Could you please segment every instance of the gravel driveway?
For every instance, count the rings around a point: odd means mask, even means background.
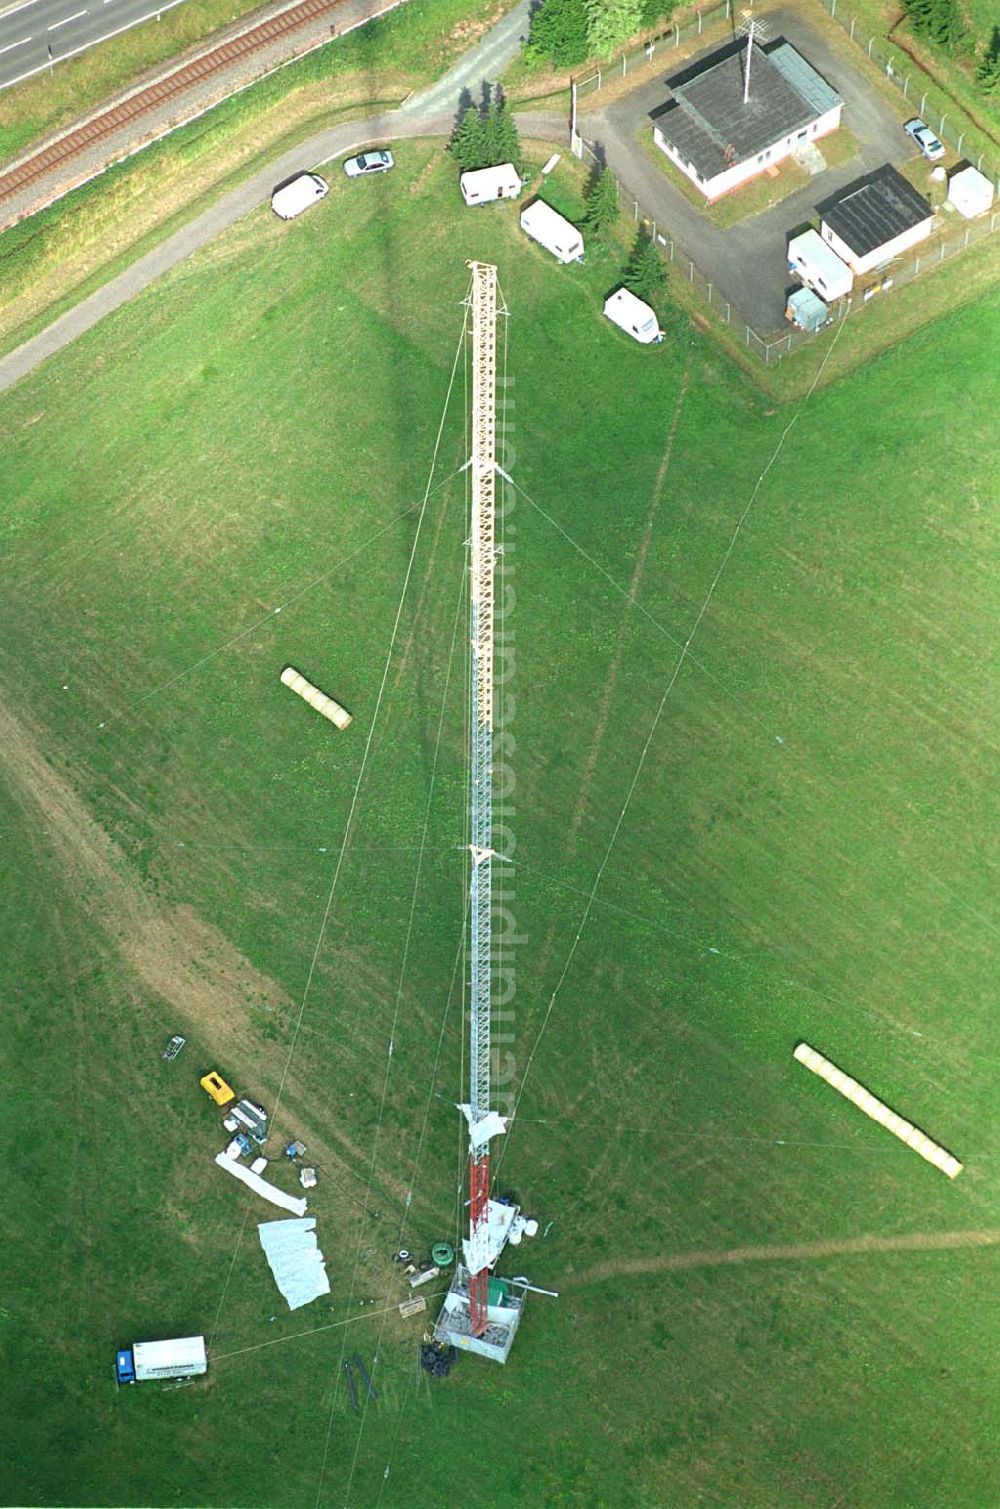
[[[646,123],[648,110],[665,101],[664,79],[642,87],[603,110],[583,115],[579,121],[585,139],[597,150],[663,233],[668,233],[746,322],[763,334],[781,329],[788,281],[785,258],[788,235],[813,217],[815,204],[869,170],[888,161],[898,165],[913,155],[912,145],[902,132],[899,116],[827,42],[821,31],[805,23],[797,14],[779,9],[767,14],[770,38],[786,37],[845,98],[843,122],[859,141],[859,152],[841,166],[825,171],[772,209],[730,229],[718,229],[686,199],[648,157],[636,139],[636,131]]]

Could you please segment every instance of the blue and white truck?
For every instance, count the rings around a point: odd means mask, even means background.
[[[140,1342],[116,1351],[116,1382],[121,1385],[156,1379],[165,1380],[191,1377],[207,1373],[207,1363],[205,1341],[203,1335],[155,1342]]]

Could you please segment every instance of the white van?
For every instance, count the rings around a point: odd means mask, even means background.
[[[275,213],[284,220],[290,220],[324,197],[329,191],[327,183],[318,175],[304,172],[279,188],[272,194],[271,205]]]

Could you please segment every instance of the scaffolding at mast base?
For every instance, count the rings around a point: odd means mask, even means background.
[[[468,1270],[459,1263],[434,1329],[434,1338],[501,1363],[506,1363],[520,1320],[526,1297],[524,1288],[512,1285],[503,1279],[489,1276],[488,1283],[487,1323],[485,1332],[480,1336],[472,1335],[469,1303]]]
[[[492,859],[492,741],[494,710],[494,625],[496,443],[496,329],[498,306],[497,271],[494,265],[472,261],[469,305],[472,325],[471,453],[468,464],[471,486],[469,625],[471,651],[469,684],[470,768],[469,848],[471,855],[469,918],[470,1040],[468,1101],[460,1106],[469,1129],[469,1237],[463,1241],[464,1266],[459,1264],[433,1333],[437,1339],[505,1363],[520,1318],[524,1294],[513,1297],[506,1283],[490,1273],[509,1237],[518,1242],[523,1225],[517,1205],[490,1197],[490,1141],[506,1130],[506,1119],[491,1109]]]

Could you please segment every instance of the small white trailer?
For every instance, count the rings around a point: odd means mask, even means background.
[[[460,187],[466,205],[476,205],[508,198],[515,198],[521,193],[522,181],[513,164],[507,163],[497,166],[464,172],[460,177]]]
[[[280,187],[272,193],[271,206],[275,213],[285,221],[294,218],[326,195],[329,191],[327,183],[318,175],[310,173],[303,173]]]
[[[119,1385],[158,1379],[162,1380],[177,1379],[201,1375],[207,1373],[207,1360],[204,1336],[195,1336],[155,1342],[139,1342],[116,1352],[116,1378]]]
[[[789,271],[799,277],[801,282],[818,294],[828,303],[849,293],[853,285],[853,272],[822,238],[814,228],[789,240],[787,258]]]
[[[660,342],[663,338],[655,313],[650,306],[636,296],[629,290],[623,287],[611,294],[604,304],[604,315],[640,343],[645,344]]]
[[[523,231],[547,250],[563,265],[584,259],[584,239],[576,226],[541,199],[536,199],[520,213],[520,224]]]

